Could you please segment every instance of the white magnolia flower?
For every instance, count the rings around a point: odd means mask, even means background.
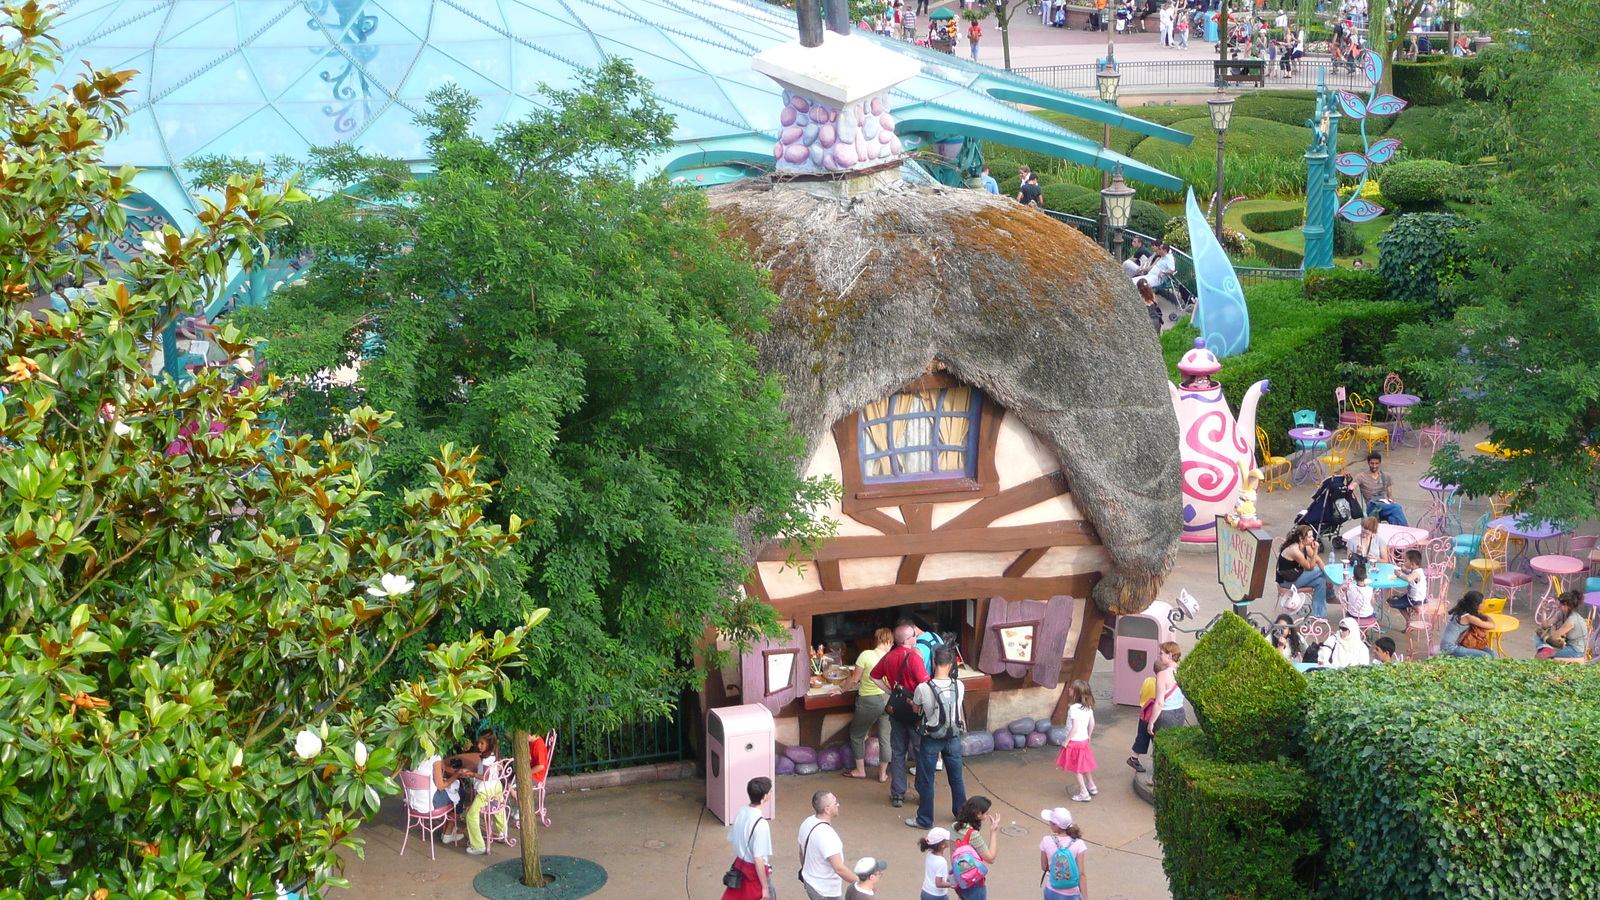
[[[113,430],[116,435],[125,437],[132,433],[131,427],[122,421],[118,421],[113,424]]]
[[[413,582],[401,575],[386,573],[381,577],[381,587],[369,587],[366,592],[373,597],[386,597],[399,596],[408,592],[415,586]]]
[[[304,760],[309,761],[319,754],[324,746],[320,736],[309,730],[302,730],[297,735],[295,741],[295,753]]]
[[[358,768],[364,768],[368,760],[368,750],[364,742],[358,741],[354,744],[353,753],[353,760]]]
[[[235,369],[242,374],[248,375],[254,370],[255,366],[254,361],[245,356],[241,356],[233,360],[232,364]]]

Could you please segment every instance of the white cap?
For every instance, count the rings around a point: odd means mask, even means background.
[[[1044,810],[1040,813],[1040,818],[1046,822],[1058,828],[1065,829],[1073,825],[1073,816],[1068,809],[1061,807]]]
[[[859,878],[864,878],[887,869],[888,862],[870,857],[862,857],[854,866],[854,872]]]

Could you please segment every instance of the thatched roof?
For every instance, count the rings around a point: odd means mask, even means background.
[[[1096,528],[1114,567],[1100,582],[1093,597],[1109,613],[1143,611],[1174,562],[1181,527],[1178,434],[1159,346],[1143,304],[1116,262],[1076,230],[1008,199],[972,190],[891,183],[878,191],[844,200],[749,180],[708,191],[711,208],[772,274],[772,286],[782,299],[772,331],[760,340],[760,365],[786,379],[786,413],[813,450],[837,420],[890,393],[934,367],[974,385],[1011,411],[1056,454],[1079,507]]]

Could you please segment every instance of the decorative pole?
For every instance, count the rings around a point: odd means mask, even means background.
[[[1319,70],[1319,82],[1313,120],[1306,122],[1313,132],[1313,141],[1305,154],[1307,166],[1307,213],[1304,227],[1305,249],[1302,271],[1333,267],[1333,236],[1334,218],[1337,207],[1337,177],[1331,166],[1331,158],[1337,151],[1337,108],[1332,94],[1325,85],[1325,68]]]

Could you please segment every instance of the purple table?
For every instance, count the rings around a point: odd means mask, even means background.
[[[1510,537],[1522,539],[1528,544],[1515,561],[1525,573],[1529,570],[1528,560],[1534,556],[1544,555],[1543,542],[1565,535],[1569,531],[1561,530],[1548,520],[1526,521],[1522,516],[1503,516],[1490,521],[1488,527],[1501,529]],[[1512,560],[1508,559],[1507,570],[1512,568]]]
[[[1333,433],[1327,429],[1313,426],[1291,428],[1287,433],[1299,449],[1292,478],[1293,483],[1300,484],[1306,481],[1319,479],[1321,474],[1318,459],[1319,450],[1316,444],[1324,444],[1331,438]]]
[[[1388,410],[1392,443],[1405,445],[1405,437],[1412,432],[1405,427],[1405,415],[1407,410],[1421,402],[1421,398],[1416,395],[1399,393],[1379,395],[1378,402]],[[1413,443],[1406,446],[1417,446],[1413,438]]]
[[[1460,485],[1442,483],[1432,476],[1427,476],[1419,481],[1419,487],[1432,497],[1429,509],[1423,514],[1423,521],[1431,521],[1430,531],[1435,535],[1442,536],[1460,533],[1463,529],[1459,513],[1459,499],[1456,495]]]

